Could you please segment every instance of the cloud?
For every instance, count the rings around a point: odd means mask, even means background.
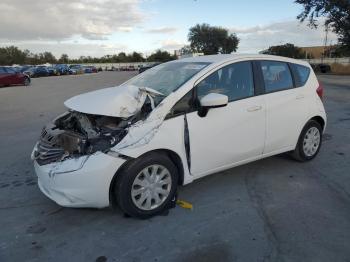
[[[325,36],[324,27],[320,25],[317,29],[310,29],[305,23],[301,23],[296,20],[279,22],[266,25],[261,25],[250,27],[234,27],[230,28],[230,33],[236,33],[240,39],[238,52],[247,52],[256,53],[273,45],[279,45],[287,43],[292,43],[298,46],[320,46],[324,44],[324,38]],[[328,38],[328,45],[331,41],[334,45],[337,41],[337,36],[333,33],[329,31]]]
[[[183,42],[172,39],[168,39],[161,41],[161,49],[164,49],[168,51],[173,51],[179,49],[185,45],[185,43],[183,43]]]
[[[13,41],[20,40],[60,40],[69,39],[75,36],[79,36],[91,40],[104,40],[115,31],[128,32],[145,20],[146,16],[139,8],[139,0],[120,0],[116,1],[110,0],[37,0],[33,1],[13,0],[1,0],[0,7],[1,12],[0,21],[0,39]]]
[[[162,28],[157,28],[146,30],[147,33],[164,34],[170,34],[175,32],[179,29],[178,28],[172,27],[160,27]]]

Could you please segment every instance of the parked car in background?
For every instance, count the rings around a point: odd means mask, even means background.
[[[310,65],[306,62],[283,57],[257,55],[219,55],[192,57],[164,63],[132,78],[120,86],[102,89],[73,97],[64,102],[69,111],[49,123],[42,131],[40,139],[34,148],[32,154],[39,187],[44,194],[62,206],[100,208],[117,204],[125,214],[141,218],[147,218],[165,211],[173,202],[179,185],[185,185],[199,178],[260,159],[287,152],[300,162],[309,161],[316,157],[321,147],[323,134],[326,127],[326,113],[322,101],[323,89]]]
[[[143,66],[138,69],[138,72],[141,73],[147,70],[160,64],[161,63],[154,63],[154,64],[147,66]]]
[[[69,68],[69,74],[83,74],[84,72],[84,68],[80,65],[70,65]]]
[[[49,73],[49,76],[55,76],[59,75],[59,74],[55,67],[51,66],[48,66],[47,69]]]
[[[12,66],[11,68],[17,72],[21,72],[22,66]]]
[[[21,70],[21,72],[29,76],[29,77],[33,77],[34,76],[35,68],[34,66],[23,66]]]
[[[8,67],[0,66],[0,86],[20,85],[24,85],[26,86],[30,85],[30,78],[29,76],[17,71],[11,67]]]
[[[32,78],[33,77],[45,77],[50,75],[50,74],[46,66],[36,66],[34,69]]]
[[[57,71],[60,75],[65,75],[69,74],[69,66],[65,64],[57,64],[54,66]]]
[[[93,73],[98,73],[98,69],[94,66],[91,66],[91,69]]]
[[[311,65],[316,73],[331,73],[331,66],[327,64],[322,64],[323,63],[319,64],[313,64]]]
[[[84,73],[97,73],[98,72],[96,67],[94,66],[83,66],[84,70]]]

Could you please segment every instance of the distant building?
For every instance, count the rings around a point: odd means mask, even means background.
[[[176,50],[174,53],[178,60],[179,59],[191,57],[203,56],[205,54],[203,53],[188,53],[184,54],[179,51],[181,50]]]
[[[303,47],[299,47],[306,53],[306,57],[307,56],[314,59],[318,59],[326,57],[333,57],[332,54],[336,48],[338,46],[333,45],[331,46],[321,46]]]

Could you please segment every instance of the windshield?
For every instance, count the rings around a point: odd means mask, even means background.
[[[139,87],[145,87],[153,89],[167,96],[178,88],[187,81],[193,76],[204,68],[211,63],[199,62],[168,62],[170,63],[161,64],[155,67],[144,72],[138,76],[125,83],[127,85],[133,85]]]

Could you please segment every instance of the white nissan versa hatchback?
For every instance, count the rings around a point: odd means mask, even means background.
[[[43,128],[40,138],[32,153],[39,186],[42,192],[60,205],[70,207],[93,207],[100,208],[116,204],[126,213],[134,217],[146,218],[154,215],[169,207],[175,196],[178,186],[187,184],[198,178],[249,162],[289,151],[299,162],[313,159],[319,151],[326,122],[326,116],[322,101],[323,90],[309,64],[305,62],[281,57],[261,55],[215,55],[183,59],[159,65],[140,74],[121,85],[76,96],[64,102],[68,111]]]

